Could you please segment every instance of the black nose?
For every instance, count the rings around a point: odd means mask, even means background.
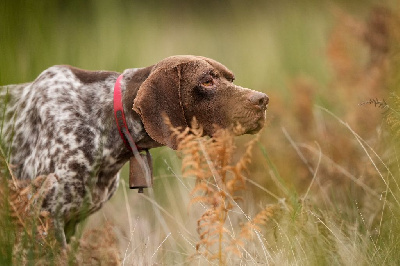
[[[255,105],[261,108],[265,108],[268,103],[269,103],[269,99],[267,95],[263,93],[259,92],[254,92],[250,95],[249,100],[250,102]]]

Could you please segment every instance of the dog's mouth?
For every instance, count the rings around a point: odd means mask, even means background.
[[[263,127],[265,123],[265,117],[260,117],[256,122],[252,128],[248,129],[245,133],[246,134],[255,134],[259,132]]]
[[[266,119],[266,109],[256,114],[253,119],[244,123],[240,123],[240,121],[236,121],[236,125],[241,125],[235,128],[239,129],[234,131],[236,135],[249,134],[255,134],[257,133],[264,127]]]

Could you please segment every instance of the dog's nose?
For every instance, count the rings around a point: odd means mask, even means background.
[[[254,92],[250,95],[249,100],[250,102],[255,105],[263,109],[266,108],[267,104],[269,103],[269,99],[267,95],[263,93],[259,92]]]

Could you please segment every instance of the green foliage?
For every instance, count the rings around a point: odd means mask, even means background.
[[[243,257],[226,256],[226,263],[292,265],[400,265],[400,200],[398,154],[398,139],[400,135],[400,99],[397,95],[399,76],[399,32],[385,27],[376,4],[387,7],[396,15],[397,1],[279,1],[161,1],[100,0],[44,1],[6,0],[0,2],[0,85],[32,81],[41,71],[54,64],[68,64],[87,69],[123,70],[127,68],[147,66],[173,54],[198,54],[216,59],[234,71],[238,85],[266,92],[271,98],[268,113],[269,124],[262,134],[249,169],[247,188],[238,204],[241,209],[227,210],[226,228],[240,227],[240,221],[254,219],[261,211],[264,225],[259,227],[262,234],[237,245]],[[159,263],[169,265],[184,263],[213,264],[206,257],[194,256],[198,240],[197,221],[204,211],[204,206],[193,204],[188,207],[193,198],[189,191],[196,185],[194,180],[181,178],[181,159],[165,147],[153,150],[155,181],[154,188],[140,195],[126,188],[127,168],[123,169],[120,190],[101,211],[91,217],[65,257],[56,245],[45,245],[28,234],[37,231],[38,220],[26,220],[26,226],[22,233],[13,216],[8,188],[10,177],[4,154],[0,156],[1,193],[0,230],[0,265],[9,265],[15,262],[30,264],[94,264],[107,260],[110,264],[121,262],[134,265]],[[241,148],[246,140],[245,136],[237,140],[238,149],[233,158],[239,158],[244,152]],[[394,34],[392,40],[386,39],[381,27]],[[4,116],[5,99],[0,99],[0,117]],[[371,99],[370,104],[357,105]],[[15,245],[17,237],[21,244]],[[393,133],[390,138],[387,128]]]

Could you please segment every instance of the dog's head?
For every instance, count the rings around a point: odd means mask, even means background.
[[[243,129],[243,133],[256,133],[264,126],[267,105],[269,100],[266,94],[237,86],[233,83],[234,77],[233,73],[220,63],[208,58],[196,56],[172,56],[161,61],[153,67],[149,76],[142,84],[134,101],[133,109],[140,115],[145,128],[150,137],[162,144],[176,149],[177,145],[175,138],[171,138],[171,129],[166,125],[162,113],[168,117],[174,127],[188,127],[194,116],[203,128],[205,134],[211,137],[217,128],[230,128],[239,123]]]

